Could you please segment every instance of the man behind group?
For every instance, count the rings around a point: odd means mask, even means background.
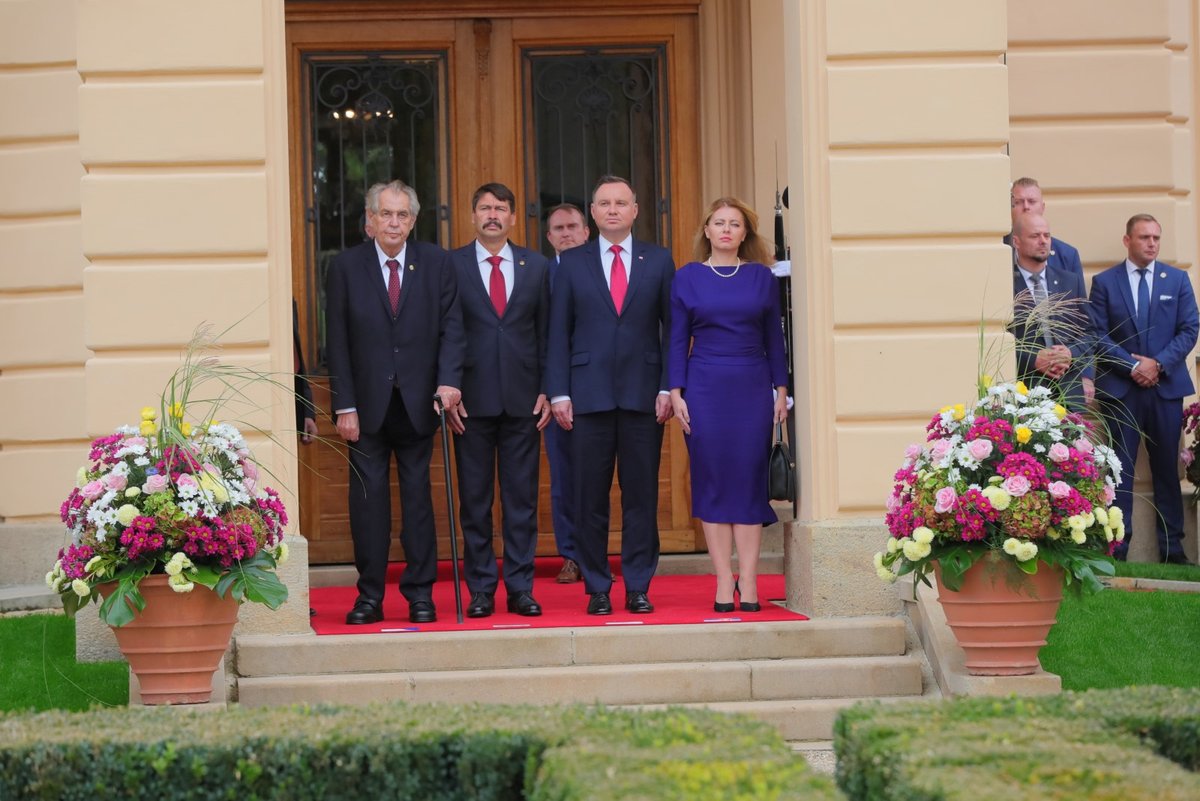
[[[622,572],[626,589],[625,608],[637,614],[654,611],[647,593],[660,556],[657,522],[659,460],[664,422],[672,415],[667,386],[667,333],[670,329],[670,288],[676,266],[666,248],[632,239],[632,228],[638,212],[635,191],[626,179],[606,175],[597,181],[590,209],[600,238],[563,253],[552,299],[547,384],[557,423],[571,433],[575,507],[575,544],[589,600],[587,614],[611,615],[611,576],[607,562],[610,492],[615,464],[618,473],[622,502]]]
[[[1065,406],[1081,413],[1094,394],[1090,318],[1087,313],[1087,297],[1082,273],[1074,273],[1048,264],[1051,247],[1050,227],[1042,216],[1030,213],[1018,216],[1013,222],[1012,243],[1014,254],[1014,320],[1012,330],[1016,340],[1017,376],[1030,385],[1049,384]]]
[[[1039,185],[1035,178],[1022,177],[1013,182],[1010,192],[1011,215],[1014,228],[1017,220],[1021,215],[1030,214],[1044,217],[1046,205]],[[1064,271],[1076,273],[1082,276],[1083,272],[1081,261],[1078,251],[1072,246],[1065,242],[1056,238],[1050,238],[1050,252],[1047,262],[1048,266]],[[1005,244],[1012,245],[1012,234],[1004,237]]]
[[[350,445],[349,513],[358,579],[358,596],[346,623],[365,624],[383,620],[383,602],[391,537],[390,460],[396,458],[402,513],[401,541],[407,561],[399,586],[409,605],[409,619],[417,624],[437,620],[431,590],[436,577],[436,542],[429,472],[433,434],[439,421],[432,398],[436,392],[448,410],[458,405],[465,347],[455,274],[446,252],[433,245],[408,240],[420,209],[415,190],[399,181],[371,186],[365,202],[374,238],[340,253],[332,261],[326,282],[327,342],[331,397],[339,435]]]
[[[570,445],[570,432],[558,425],[551,425],[545,428],[545,441],[550,473],[550,495],[552,516],[557,552],[564,561],[555,581],[564,584],[580,581],[580,570],[574,544],[573,484],[571,478]],[[588,232],[586,220],[581,209],[569,202],[553,207],[547,216],[547,239],[555,251],[555,258],[549,262],[549,283],[552,294],[562,252],[587,242]]]
[[[1144,435],[1151,470],[1159,552],[1164,562],[1187,563],[1182,546],[1184,523],[1177,457],[1182,423],[1182,399],[1194,392],[1188,361],[1200,330],[1196,301],[1187,273],[1158,261],[1162,226],[1148,213],[1130,217],[1123,241],[1129,258],[1093,277],[1090,307],[1099,341],[1096,387],[1123,471],[1116,501],[1124,516],[1128,536],[1114,555],[1124,560],[1131,539],[1134,471],[1140,441]]]
[[[451,254],[456,269],[467,347],[461,405],[447,415],[455,436],[460,521],[463,530],[465,579],[471,594],[466,615],[477,619],[494,613],[494,596],[499,580],[493,544],[492,513],[498,462],[501,498],[504,574],[508,611],[529,617],[543,614],[532,593],[536,547],[540,431],[550,422],[550,407],[542,387],[549,308],[548,265],[543,255],[512,244],[507,237],[516,220],[514,192],[501,183],[487,183],[477,188],[472,201],[472,220],[477,239]]]

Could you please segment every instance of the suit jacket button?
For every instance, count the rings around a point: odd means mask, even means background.
[[[394,347],[393,350],[394,353],[399,353],[400,349],[398,347]]]
[[[390,382],[394,381],[394,375],[389,375],[386,379]]]

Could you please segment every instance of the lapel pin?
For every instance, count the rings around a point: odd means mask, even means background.
[[[408,265],[408,270],[411,271],[415,270],[415,265],[411,264]]]
[[[518,263],[519,266],[524,266],[525,264],[525,260],[523,259],[521,259]]]
[[[640,255],[638,256],[638,260],[644,260],[644,257]]]
[[[1159,277],[1162,278],[1166,278],[1167,276],[1165,272],[1165,271],[1161,272],[1160,271]]]

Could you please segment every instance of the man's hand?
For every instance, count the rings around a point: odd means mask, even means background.
[[[551,405],[553,415],[558,425],[563,429],[569,431],[573,429],[573,404],[569,399],[556,402]]]
[[[461,400],[461,391],[457,388],[444,385],[436,388],[436,394],[440,397],[442,406],[448,411],[458,405]],[[434,407],[435,412],[439,411],[435,402]]]
[[[339,435],[347,442],[353,443],[358,441],[360,433],[359,417],[357,411],[341,413],[337,415],[336,427]]]
[[[673,409],[670,395],[661,393],[656,396],[655,409],[656,419],[659,424],[663,424],[673,416]]]
[[[311,443],[313,438],[319,436],[319,430],[315,419],[306,417],[303,423],[303,430],[300,435],[300,440],[302,444],[306,445]]]
[[[465,404],[460,401],[456,406],[447,408],[445,413],[447,424],[454,433],[461,434],[465,432],[465,423],[462,421],[469,416],[465,408]]]
[[[1132,354],[1139,364],[1134,368],[1131,374],[1134,381],[1140,386],[1144,388],[1152,387],[1157,385],[1159,381],[1160,375],[1157,361],[1149,357],[1143,356],[1136,354]]]
[[[686,434],[691,434],[690,423],[690,416],[687,404],[683,398],[680,390],[674,388],[669,396],[671,401],[674,415],[680,422],[682,430]]]
[[[1035,360],[1035,370],[1053,379],[1058,379],[1062,377],[1071,365],[1072,357],[1070,349],[1063,345],[1055,345],[1039,350]]]
[[[1085,404],[1090,405],[1095,401],[1095,385],[1093,380],[1086,377],[1081,378]]]
[[[538,431],[544,430],[550,421],[551,417],[551,407],[545,394],[539,394],[532,412],[533,415],[540,416],[536,426]]]

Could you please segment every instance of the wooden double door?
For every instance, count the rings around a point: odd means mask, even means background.
[[[545,238],[544,210],[566,201],[586,209],[595,178],[610,173],[629,177],[638,193],[639,213],[634,235],[670,247],[679,263],[685,262],[700,208],[697,127],[697,0],[609,6],[601,12],[540,0],[484,4],[476,0],[317,2],[295,0],[287,4],[293,246],[293,291],[298,303],[301,340],[318,407],[329,410],[324,351],[324,275],[334,254],[363,240],[364,190],[375,182],[399,178],[416,188],[422,206],[413,236],[451,249],[473,241],[470,200],[477,185],[494,180],[510,186],[518,198],[519,218],[513,241],[552,255]],[[308,537],[312,564],[352,561],[347,501],[349,469],[344,447],[315,444],[300,449],[300,530]],[[694,551],[703,545],[691,518],[686,451],[677,424],[670,423],[663,447],[658,520],[664,552]],[[431,474],[441,556],[449,554],[444,462],[436,441]],[[547,466],[543,451],[539,492],[539,554],[555,553]],[[620,493],[614,486],[612,524],[620,527]],[[323,436],[338,439],[326,415],[319,422]],[[399,500],[393,486],[394,531],[399,528]],[[404,558],[397,540],[392,558]]]

